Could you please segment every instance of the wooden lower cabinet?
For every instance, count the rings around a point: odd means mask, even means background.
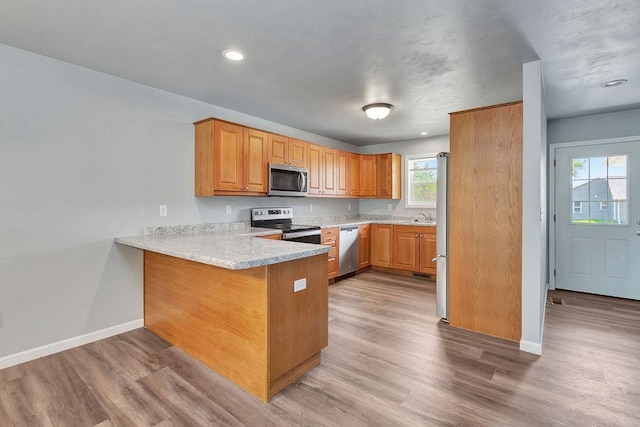
[[[265,402],[320,363],[320,352],[328,343],[328,289],[326,281],[328,257],[324,254],[271,265],[239,270],[232,270],[156,253],[144,251],[144,319],[145,327]],[[306,290],[294,292],[293,282],[306,277]]]
[[[393,264],[393,254],[392,250],[393,244],[393,236],[394,226],[389,224],[372,224],[371,229],[371,254],[370,265],[379,267],[392,268]]]
[[[282,240],[282,235],[280,234],[270,234],[272,235],[258,236],[259,238],[275,240]]]
[[[338,256],[339,254],[338,250],[339,246],[339,229],[336,227],[332,228],[328,228],[322,229],[321,242],[324,245],[330,246],[332,247],[328,255],[328,272],[327,270],[328,279],[332,279],[338,277],[339,267],[339,260]]]
[[[359,226],[359,262],[358,269],[369,267],[370,265],[371,238],[371,224],[364,224]]]
[[[393,268],[396,269],[423,273],[436,274],[435,262],[431,262],[435,256],[436,250],[435,227],[413,226],[406,226],[400,225],[395,227],[393,234]]]

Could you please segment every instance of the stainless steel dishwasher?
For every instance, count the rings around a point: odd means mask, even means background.
[[[354,272],[358,269],[359,261],[359,250],[358,225],[346,226],[340,227],[339,240],[339,276]]]

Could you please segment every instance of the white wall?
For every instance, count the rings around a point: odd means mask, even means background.
[[[356,147],[305,132],[23,51],[0,44],[0,299],[2,323],[0,330],[0,358],[47,344],[89,333],[142,318],[142,251],[113,244],[113,237],[138,234],[147,226],[249,220],[248,207],[291,204],[299,217],[358,213],[358,200],[226,197],[228,198],[194,198],[194,121],[212,116],[338,148],[358,152]],[[168,204],[169,217],[158,218],[158,204]],[[233,215],[224,215],[224,204],[232,204]],[[309,213],[308,203],[314,203],[314,213]]]
[[[548,127],[548,140],[550,144],[566,142],[572,142],[614,138],[640,135],[640,109],[631,109],[622,111],[564,119],[549,120]]]
[[[535,61],[523,65],[523,188],[522,245],[522,336],[520,346],[523,350],[540,354],[542,350],[542,343],[548,274],[547,235],[547,169],[546,116],[543,102],[544,92],[542,76],[542,61]]]
[[[402,200],[364,199],[360,199],[360,213],[365,214],[407,216],[414,217],[420,212],[430,212],[435,219],[436,213],[436,209],[405,208],[405,193],[406,189],[405,180],[405,156],[419,154],[435,154],[449,151],[449,135],[394,142],[360,147],[360,153],[365,154],[394,153],[402,155]],[[387,208],[390,203],[392,207],[391,211]]]

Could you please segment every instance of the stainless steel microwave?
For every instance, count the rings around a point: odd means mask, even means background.
[[[306,197],[308,193],[307,185],[308,169],[293,166],[269,163],[269,185],[268,196]]]

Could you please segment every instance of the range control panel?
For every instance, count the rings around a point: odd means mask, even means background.
[[[290,207],[286,207],[282,208],[259,208],[251,209],[251,220],[262,220],[285,219],[289,219],[293,218],[293,209]]]

